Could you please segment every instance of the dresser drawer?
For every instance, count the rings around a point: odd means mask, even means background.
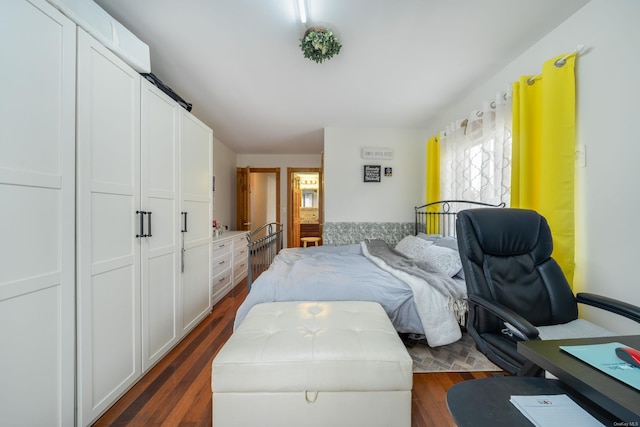
[[[237,268],[240,266],[235,266],[234,269],[234,284],[238,285],[237,284],[246,277],[247,277],[248,271],[248,270],[246,263],[243,268]]]
[[[247,259],[248,257],[248,248],[246,244],[242,245],[234,245],[234,250],[233,248],[234,256],[234,262],[237,261],[242,258],[243,259]]]
[[[232,262],[232,256],[230,252],[216,258],[212,259],[211,264],[212,270],[212,274],[215,275],[224,270],[231,268]]]
[[[212,243],[212,251],[211,258],[214,259],[219,257],[227,253],[231,253],[232,249],[232,239],[227,239],[229,240],[216,241]]]
[[[243,272],[246,272],[248,265],[248,260],[246,256],[244,258],[238,259],[234,259],[234,277],[238,278],[238,276],[243,274]]]
[[[216,275],[212,278],[211,287],[214,294],[217,290],[226,286],[231,282],[232,272],[230,268]]]
[[[234,247],[243,246],[245,246],[246,247],[248,242],[246,238],[246,234],[241,234],[236,236],[232,239],[234,243]]]

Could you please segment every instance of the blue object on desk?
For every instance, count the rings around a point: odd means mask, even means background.
[[[560,346],[560,349],[585,362],[599,370],[633,387],[640,391],[640,369],[618,358],[616,354],[616,349],[622,347],[629,347],[618,342],[611,343],[586,345],[566,346]]]

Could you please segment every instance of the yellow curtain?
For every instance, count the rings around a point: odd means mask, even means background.
[[[439,135],[432,137],[427,141],[427,154],[426,195],[426,203],[428,203],[440,200],[440,154]]]
[[[511,206],[536,210],[547,219],[553,235],[554,249],[553,256],[561,267],[568,281],[572,285],[575,261],[574,256],[574,162],[575,140],[575,54],[559,56],[544,63],[542,74],[536,77],[524,76],[513,84],[512,177],[511,188]]]
[[[427,142],[427,159],[426,188],[426,204],[440,200],[440,151],[439,134],[430,138]],[[434,221],[427,224],[428,229],[426,231],[429,233],[439,233],[439,221]],[[437,206],[428,207],[428,211],[437,212],[440,208]]]

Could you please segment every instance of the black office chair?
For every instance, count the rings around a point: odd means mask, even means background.
[[[640,308],[620,301],[588,293],[579,293],[575,297],[560,267],[551,256],[553,245],[550,229],[545,218],[534,211],[508,208],[502,209],[483,208],[462,211],[458,213],[456,226],[458,243],[468,293],[469,313],[467,321],[467,330],[474,340],[478,349],[494,363],[511,374],[529,376],[541,376],[543,371],[518,353],[516,349],[518,340],[559,339],[578,337],[615,335],[604,329],[578,318],[577,302],[601,308],[640,322]]]

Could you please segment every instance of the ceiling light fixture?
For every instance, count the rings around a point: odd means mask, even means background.
[[[307,21],[307,15],[306,11],[305,0],[298,0],[298,5],[300,20],[304,25]]]

